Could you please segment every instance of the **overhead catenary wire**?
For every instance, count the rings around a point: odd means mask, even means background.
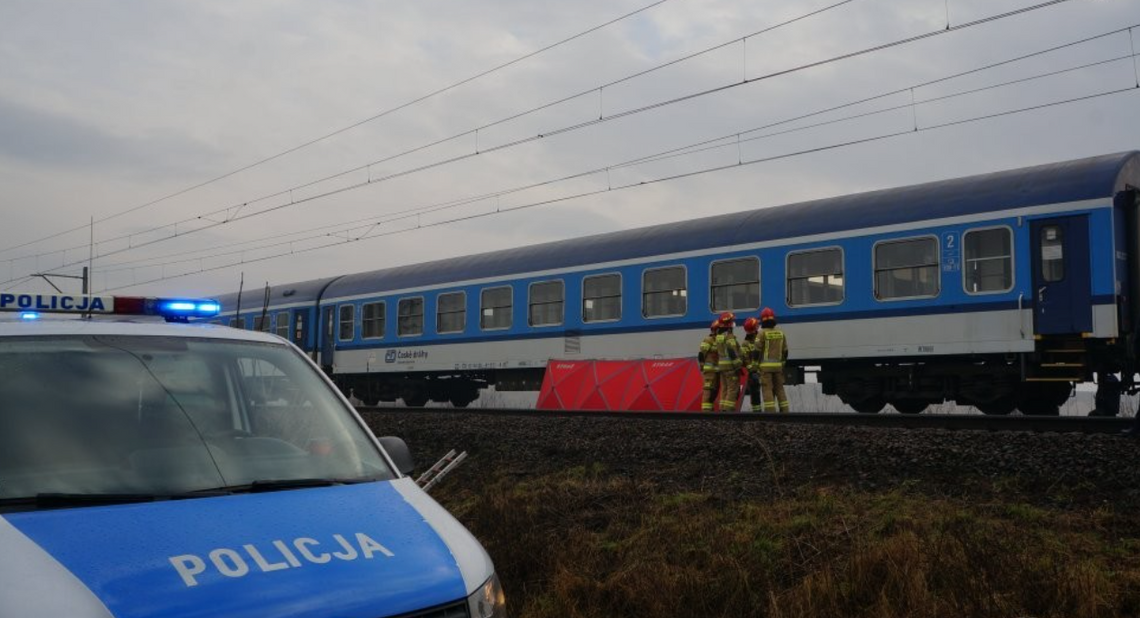
[[[574,200],[610,192],[642,187],[732,169],[880,141],[978,122],[1116,95],[1140,92],[1134,85],[1129,87],[1108,90],[1005,111],[997,112],[921,127],[916,131],[908,127],[904,130],[885,133],[870,137],[853,140],[725,165],[713,166],[687,172],[642,181],[543,200],[490,212],[476,213],[441,221],[418,225],[413,229],[394,230],[348,241],[341,241],[290,253],[288,255],[311,252],[350,242],[373,240],[422,229],[431,228]],[[230,268],[240,265],[265,261],[278,258],[283,255],[272,255],[170,276],[165,276],[105,289],[111,291]]]
[[[1048,0],[1048,1],[963,23],[947,29],[940,29],[758,76],[742,82],[734,82],[615,113],[600,119],[593,119],[550,130],[528,137],[511,141],[474,152],[452,157],[360,182],[320,194],[319,197],[328,197],[373,184],[387,181],[462,161],[485,154],[510,148],[634,115],[770,79],[852,58],[1011,17],[1070,1],[1066,0]],[[295,200],[268,207],[249,213],[233,216],[221,221],[213,221],[201,227],[103,253],[99,257],[108,257],[231,223],[266,214],[311,201],[307,199]],[[427,147],[423,146],[312,182],[212,212],[207,215],[242,209],[252,203],[288,194],[297,189],[309,187],[316,183],[340,177]],[[200,216],[126,235],[105,239],[104,243],[128,238],[199,220]],[[75,265],[74,263],[63,263],[56,270]],[[66,249],[40,255],[51,255],[72,250]],[[470,135],[471,130],[457,135]],[[493,126],[503,120],[481,127]],[[441,143],[455,136],[434,143]]]
[[[438,204],[410,209],[401,212],[320,227],[316,230],[337,229],[337,232],[311,234],[314,230],[277,235],[255,240],[185,252],[185,254],[210,253],[210,258],[215,258],[315,240],[335,235],[350,241],[368,237],[370,231],[379,225],[417,216],[446,210],[522,191],[606,172],[612,170],[730,147],[736,147],[738,162],[744,162],[740,146],[745,143],[870,117],[909,108],[913,111],[914,124],[912,130],[918,131],[917,108],[924,105],[1073,72],[1131,59],[1133,55],[1124,55],[984,86],[924,99],[913,99],[909,102],[830,120],[799,126],[785,130],[770,132],[744,139],[745,134],[755,133],[758,129],[750,129],[684,147],[554,179],[484,194],[462,198]],[[201,261],[203,257],[196,257],[146,264],[157,259],[165,259],[183,254],[178,254],[105,265],[103,271],[112,273]],[[297,236],[310,232],[309,237],[289,240],[223,252],[218,250]],[[364,232],[350,235],[350,231],[367,228]],[[766,125],[787,124],[783,122]],[[735,141],[725,142],[734,137]]]
[[[171,235],[158,240],[178,238],[177,226],[204,221],[210,222],[199,229],[204,230],[247,218],[238,216],[248,205],[288,196],[289,200],[285,205],[294,205],[293,192],[364,171],[370,182],[380,182],[465,160],[483,154],[521,145],[539,139],[567,132],[566,128],[545,131],[535,137],[490,149],[480,148],[479,131],[484,131],[593,93],[623,83],[775,30],[840,7],[857,0],[842,0],[824,7],[804,13],[748,34],[654,66],[582,91],[504,117],[364,164],[281,190],[166,224],[102,239],[99,244],[131,239],[173,228]],[[469,136],[474,136],[474,148],[471,154],[446,159],[433,165],[408,170],[400,174],[373,178],[372,167],[412,155]],[[37,255],[52,255],[85,248],[85,245],[42,253]],[[599,99],[599,123],[622,116],[605,117],[601,112],[601,103]],[[591,125],[575,125],[568,130],[577,130]],[[277,208],[269,208],[256,213],[273,212]],[[31,256],[21,256],[8,261],[21,260]],[[220,222],[209,217],[224,216]],[[137,248],[133,245],[127,249]]]
[[[665,3],[670,0],[657,0],[647,5],[513,59],[393,107],[386,109],[371,116],[256,161],[220,175],[158,198],[95,220],[94,223],[102,223],[153,206],[260,166],[349,131],[452,90],[476,80],[588,35]],[[84,229],[87,225],[82,225],[20,244],[0,249],[1,253],[25,247]]]
[[[743,161],[739,148],[742,143],[840,123],[908,108],[913,109],[915,130],[918,106],[1027,82],[1130,59],[1135,55],[1124,55],[1010,80],[940,96],[918,100],[913,95],[915,89],[933,85],[1061,50],[1123,32],[1127,27],[1115,30],[993,63],[835,106],[711,139],[566,176],[479,195],[471,196],[383,215],[323,226],[299,232],[275,235],[259,239],[190,251],[179,254],[109,264],[104,267],[110,272],[156,267],[161,264],[131,265],[184,255],[210,253],[211,258],[259,250],[316,239],[333,234],[344,234],[349,241],[351,231],[420,215],[449,209],[523,191],[605,172],[608,177],[611,170],[683,156],[734,145],[738,150],[738,159]],[[908,91],[912,94],[910,102],[844,117],[768,133],[746,139],[742,136],[858,105]],[[339,231],[221,253],[217,250],[294,237],[319,230],[334,230]],[[201,257],[161,262],[163,266],[199,261]],[[367,231],[352,236],[358,237],[367,235]]]

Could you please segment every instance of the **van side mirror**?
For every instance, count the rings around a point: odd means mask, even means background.
[[[394,462],[399,472],[404,475],[410,475],[414,469],[414,460],[407,445],[403,439],[393,436],[385,436],[378,439],[382,447]]]

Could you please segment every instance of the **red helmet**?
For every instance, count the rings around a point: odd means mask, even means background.
[[[718,329],[720,325],[720,323],[719,319],[714,319],[711,324],[710,329],[712,333],[715,333]]]
[[[734,325],[735,317],[734,313],[730,311],[725,311],[720,315],[718,320],[723,327],[731,327]]]
[[[759,326],[759,320],[753,317],[749,317],[744,321],[743,326],[744,330],[748,333],[754,333],[758,330]]]
[[[771,308],[765,307],[760,314],[760,320],[763,321],[772,320],[776,319],[776,314]]]

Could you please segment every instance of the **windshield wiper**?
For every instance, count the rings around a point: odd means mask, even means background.
[[[271,479],[255,480],[246,484],[219,487],[200,491],[205,492],[244,493],[255,493],[291,489],[299,489],[363,483],[381,480],[371,477],[349,479],[345,478],[309,478],[287,479]]]
[[[232,495],[239,493],[254,493],[293,489],[323,487],[364,483],[377,481],[382,479],[371,477],[361,478],[313,478],[256,480],[247,484],[217,487],[170,494],[152,493],[42,493],[31,496],[0,498],[0,507],[13,507],[58,508],[151,502]]]
[[[199,492],[179,494],[131,493],[66,493],[52,492],[50,493],[41,493],[31,496],[8,498],[0,498],[0,506],[30,506],[48,508],[136,503],[209,496],[209,492]],[[212,495],[224,495],[219,492]]]

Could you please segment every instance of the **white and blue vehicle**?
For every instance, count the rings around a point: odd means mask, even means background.
[[[503,594],[490,559],[478,541],[410,478],[411,456],[400,438],[376,438],[321,370],[293,345],[277,336],[185,321],[189,317],[209,317],[219,310],[215,301],[0,293],[0,328],[0,616],[27,618],[259,617],[292,618],[486,618],[506,616]],[[151,318],[123,317],[124,313],[164,316],[174,324]],[[61,317],[48,315],[59,311],[84,315]]]
[[[291,284],[274,284],[268,303],[223,294],[222,322],[250,329],[275,330],[311,354],[341,388],[367,403],[400,398],[413,407],[434,400],[465,406],[488,384],[503,390],[538,389],[549,359],[692,357],[711,320],[727,310],[742,318],[770,306],[789,338],[791,384],[807,369],[816,372],[825,393],[837,395],[858,412],[879,412],[887,403],[906,414],[949,399],[994,414],[1055,414],[1076,383],[1122,370],[1129,388],[1137,366],[1140,305],[1140,152],[1128,152],[750,211]]]

